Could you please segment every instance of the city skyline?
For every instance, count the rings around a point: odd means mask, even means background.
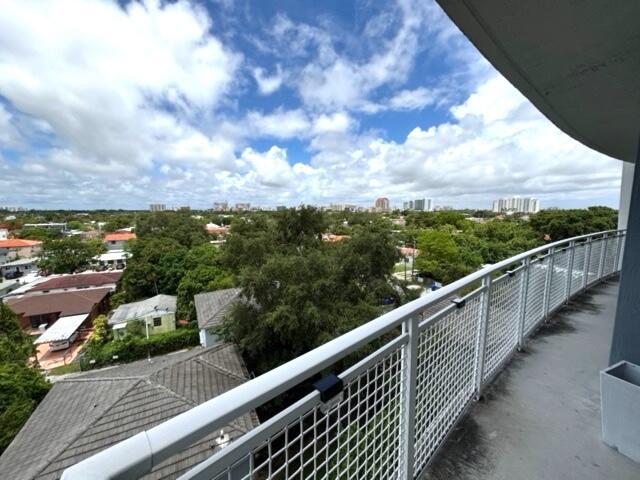
[[[427,192],[441,204],[456,207],[486,208],[494,198],[517,193],[538,198],[547,206],[580,207],[595,204],[617,206],[621,165],[581,145],[560,132],[486,62],[434,2],[402,1],[374,6],[351,2],[260,2],[247,9],[248,2],[111,2],[104,0],[72,1],[64,6],[51,0],[40,2],[6,2],[0,8],[0,29],[13,35],[0,37],[0,158],[0,203],[35,208],[145,208],[151,202],[207,208],[214,197],[263,205],[351,203],[367,206],[373,197],[386,196],[394,205]]]

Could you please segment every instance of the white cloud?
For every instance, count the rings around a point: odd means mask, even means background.
[[[353,125],[353,119],[347,114],[343,112],[337,112],[331,115],[322,114],[314,120],[313,129],[313,134],[320,135],[328,133],[343,133],[348,131]]]
[[[79,168],[82,164],[100,174],[104,165],[114,168],[150,167],[153,160],[167,150],[178,152],[199,133],[192,123],[192,117],[215,108],[230,90],[241,59],[209,32],[212,24],[204,11],[185,1],[167,4],[152,0],[130,3],[122,9],[116,3],[98,0],[61,0],[42,2],[25,0],[20,2],[4,2],[0,7],[0,92],[17,110],[40,120],[50,127],[55,143],[64,145],[51,160],[66,168]],[[163,107],[168,106],[176,113],[168,114]]]
[[[242,123],[243,132],[245,136],[263,136],[283,139],[290,138],[297,136],[306,136],[310,127],[310,123],[305,113],[301,110],[288,110],[279,109],[268,114],[264,114],[259,112],[249,112]]]
[[[436,91],[422,87],[411,90],[402,90],[393,96],[389,101],[389,108],[396,110],[418,110],[437,102],[437,98],[440,93]]]
[[[422,49],[465,41],[434,4],[402,2],[400,11],[386,12],[366,25],[362,50],[337,54],[337,44],[353,45],[355,41],[335,33],[321,21],[318,26],[295,23],[281,15],[273,23],[273,42],[262,49],[275,57],[275,70],[241,68],[243,57],[224,44],[206,12],[187,1],[131,3],[123,9],[105,0],[54,0],[0,3],[0,94],[10,107],[0,103],[0,147],[20,149],[19,168],[6,152],[0,155],[0,203],[15,203],[16,194],[30,206],[142,208],[151,200],[174,205],[206,206],[215,199],[270,204],[326,203],[337,201],[370,205],[381,194],[398,202],[416,195],[432,196],[438,204],[489,206],[492,196],[514,194],[540,196],[543,207],[559,202],[614,203],[620,175],[619,163],[585,148],[557,130],[500,76],[490,71],[472,47],[446,50],[470,66],[462,74],[408,89],[404,83]],[[417,125],[400,140],[390,140],[384,130],[369,130],[361,112],[417,110],[450,105],[448,120],[436,125]],[[300,98],[274,105],[277,96],[258,99],[248,107],[238,96],[249,90],[241,74],[252,75],[261,94],[267,95],[280,89],[284,81],[297,87]],[[292,139],[303,145],[305,162],[298,162],[299,148]],[[433,42],[425,42],[425,29]],[[265,64],[250,58],[251,65]]]
[[[284,81],[284,77],[281,66],[277,64],[277,69],[275,74],[271,76],[268,75],[265,70],[259,67],[253,69],[252,74],[260,92],[263,95],[269,95],[279,89]]]

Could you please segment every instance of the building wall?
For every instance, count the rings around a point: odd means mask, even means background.
[[[141,321],[143,324],[143,332],[147,333],[144,329],[144,323],[146,322],[148,326],[148,331],[150,336],[156,334],[165,333],[176,329],[175,313],[163,313],[165,314],[150,315],[141,319],[131,320],[132,321]],[[113,330],[114,334],[114,338],[119,339],[123,337],[126,331],[120,330]],[[154,326],[154,318],[160,318],[162,323],[158,326]]]
[[[212,346],[220,342],[220,338],[209,330],[205,329],[200,329],[199,334],[200,339],[200,343],[203,347],[207,347]]]

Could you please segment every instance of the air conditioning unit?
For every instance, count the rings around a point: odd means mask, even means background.
[[[38,328],[41,333],[45,332],[48,326],[48,324],[40,324]]]

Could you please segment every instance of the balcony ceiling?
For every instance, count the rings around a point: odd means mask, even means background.
[[[490,62],[546,116],[562,130],[584,144],[611,157],[630,162],[636,162],[640,132],[640,1],[636,0],[549,0],[527,1],[499,0],[436,0],[452,20]]]

